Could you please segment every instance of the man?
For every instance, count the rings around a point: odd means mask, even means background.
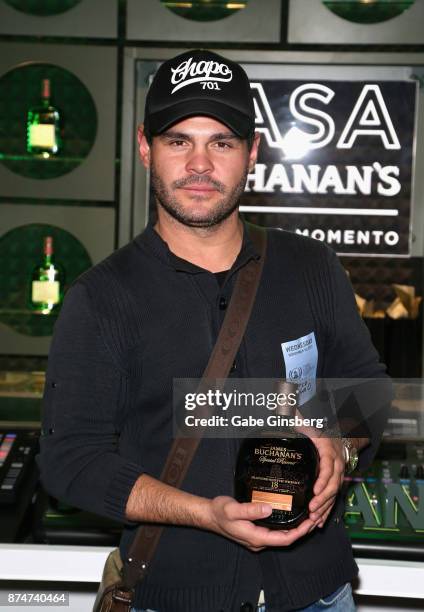
[[[347,612],[354,609],[349,582],[358,573],[342,521],[344,502],[337,495],[343,479],[345,460],[360,449],[363,466],[371,460],[381,433],[381,424],[370,424],[370,437],[348,440],[322,438],[314,440],[320,456],[320,470],[307,520],[291,531],[271,531],[252,522],[271,513],[269,504],[237,503],[233,498],[233,470],[238,446],[231,440],[203,439],[180,491],[158,481],[172,441],[172,378],[201,378],[215,342],[239,270],[258,255],[236,210],[249,171],[254,169],[260,137],[254,133],[255,113],[248,78],[239,65],[208,51],[189,51],[161,65],[147,95],[144,124],[138,134],[141,160],[150,173],[158,217],[140,236],[80,277],[69,290],[56,327],[49,360],[39,466],[44,484],[50,493],[77,506],[125,522],[120,549],[124,558],[140,521],[166,524],[151,567],[136,592],[136,608],[167,612],[211,612],[255,609],[261,589],[265,592],[266,611],[327,608]],[[280,344],[308,336],[317,348],[316,377],[375,377],[384,375],[368,335],[357,314],[350,285],[333,252],[320,243],[282,231],[269,231],[267,252],[261,282],[252,314],[230,376],[261,378],[282,377],[285,368]]]

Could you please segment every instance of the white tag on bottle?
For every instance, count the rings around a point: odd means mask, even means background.
[[[295,383],[299,386],[298,405],[300,406],[314,396],[316,389],[316,375],[318,359],[318,350],[314,332],[310,333],[297,339],[288,341],[281,344],[286,370],[286,379]]]

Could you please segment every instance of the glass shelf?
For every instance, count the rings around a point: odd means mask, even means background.
[[[76,165],[80,164],[84,159],[84,157],[72,157],[58,156],[44,157],[32,155],[25,155],[21,154],[17,155],[5,154],[0,153],[0,160],[36,163],[54,163],[52,162]]]
[[[9,309],[7,308],[0,308],[0,318],[2,314],[3,315],[33,315],[40,316],[57,317],[58,312],[54,312],[46,313],[35,311],[30,309],[14,308]]]

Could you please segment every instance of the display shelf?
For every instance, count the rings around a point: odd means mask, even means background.
[[[42,406],[42,400],[45,381],[45,372],[32,372],[0,371],[0,423],[1,427],[9,430],[16,427],[21,428],[36,429],[40,427]]]
[[[115,210],[108,206],[99,206],[95,207],[74,205],[70,206],[56,205],[11,204],[3,202],[0,206],[3,234],[0,238],[0,259],[7,263],[0,270],[0,325],[0,353],[4,355],[35,356],[40,357],[48,354],[54,324],[57,319],[57,313],[42,316],[32,313],[29,300],[32,271],[42,258],[43,244],[43,237],[53,235],[56,261],[65,268],[65,289],[88,268],[109,256],[114,251]],[[24,365],[22,369],[40,369],[37,365],[28,367]],[[6,364],[2,369],[17,369]],[[30,334],[21,331],[25,327]]]
[[[2,398],[8,397],[19,398],[38,398],[42,397],[45,381],[45,372],[41,371],[0,371],[0,408]]]
[[[32,336],[51,336],[54,324],[57,318],[58,310],[44,315],[29,308],[32,269],[42,258],[42,248],[44,236],[52,236],[54,243],[54,260],[65,269],[65,287],[72,283],[74,279],[91,266],[92,262],[83,244],[69,232],[59,227],[47,224],[37,224],[33,223],[15,228],[3,235],[0,239],[0,258],[8,264],[0,272],[0,285],[2,292],[2,299],[0,305],[0,322],[21,334]]]
[[[109,547],[61,545],[21,544],[0,544],[0,580],[43,581],[98,583],[108,554],[114,549]],[[423,564],[418,562],[387,561],[356,558],[360,574],[359,584],[355,591],[359,595],[371,595],[384,597],[424,599],[424,581],[422,580]]]
[[[1,197],[77,200],[113,201],[115,177],[116,97],[117,49],[110,47],[3,42],[0,46],[0,114],[0,192]],[[59,116],[54,113],[45,119],[50,129],[38,130],[38,106],[42,106],[43,92],[46,100],[48,87],[42,83],[50,80],[50,99]],[[35,149],[50,146],[53,152],[48,159],[30,158],[31,144],[27,146],[27,116],[31,119],[28,133]],[[2,20],[2,3],[0,3],[0,23]],[[54,18],[35,18],[41,21]],[[77,6],[86,6],[86,1]]]
[[[97,110],[91,95],[84,83],[72,72],[52,63],[33,62],[18,66],[9,71],[0,78],[0,160],[5,167],[23,177],[46,180],[56,178],[75,170],[88,156],[96,139],[97,127]],[[49,103],[58,115],[57,128],[58,152],[47,157],[30,153],[27,149],[27,116],[30,110],[36,108],[40,111],[42,102],[42,84],[46,79],[49,84]]]
[[[45,581],[98,582],[107,556],[113,549],[108,547],[64,545],[21,544],[0,544],[0,580]]]

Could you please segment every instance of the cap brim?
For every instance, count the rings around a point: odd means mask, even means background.
[[[199,115],[212,117],[229,127],[232,131],[242,138],[247,138],[254,130],[254,126],[250,117],[223,103],[211,100],[201,99],[181,102],[150,115],[145,121],[145,125],[151,135],[157,135],[163,132],[177,122],[190,117]]]

